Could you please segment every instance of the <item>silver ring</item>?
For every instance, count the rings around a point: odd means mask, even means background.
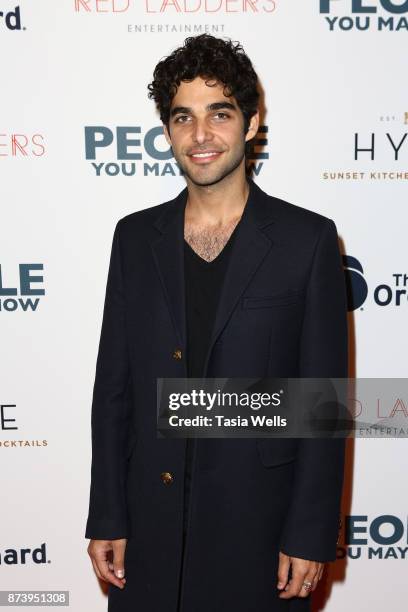
[[[304,582],[303,583],[303,587],[306,589],[304,590],[310,591],[312,586],[312,582],[306,581]]]

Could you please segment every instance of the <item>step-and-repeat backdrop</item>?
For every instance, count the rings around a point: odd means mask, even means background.
[[[253,61],[264,91],[264,110],[252,162],[255,181],[269,193],[332,218],[337,226],[350,288],[351,377],[406,377],[407,371],[408,258],[407,253],[408,113],[406,52],[408,24],[408,0],[313,0],[306,2],[275,0],[0,0],[0,212],[0,460],[1,464],[0,589],[69,590],[71,609],[76,612],[106,610],[106,598],[93,572],[84,540],[90,477],[90,415],[92,388],[112,234],[119,217],[170,199],[186,185],[167,146],[153,102],[146,97],[155,64],[190,36],[206,32],[240,41]],[[349,439],[343,510],[344,529],[340,535],[338,560],[330,565],[313,607],[336,612],[363,607],[374,612],[403,609],[407,558],[407,443],[406,439]],[[381,416],[389,416],[390,407],[381,406]]]

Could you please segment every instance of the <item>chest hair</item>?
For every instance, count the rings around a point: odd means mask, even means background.
[[[221,252],[227,243],[231,235],[240,219],[240,216],[227,224],[222,226],[198,226],[186,221],[184,228],[184,238],[196,253],[205,260],[209,262],[216,258]]]

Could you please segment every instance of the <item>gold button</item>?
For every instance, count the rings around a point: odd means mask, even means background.
[[[173,482],[173,475],[169,472],[162,472],[161,475],[162,482],[165,484],[169,484]]]
[[[173,358],[179,360],[182,358],[182,353],[181,349],[175,349],[173,353]]]

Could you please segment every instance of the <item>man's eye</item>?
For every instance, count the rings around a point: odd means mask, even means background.
[[[179,115],[175,120],[176,123],[185,123],[191,118],[187,115]],[[224,112],[219,111],[213,116],[222,120],[227,119],[229,118],[229,114]]]
[[[182,120],[187,119],[188,119],[188,116],[187,115],[184,115],[177,117],[175,120],[176,123],[183,123],[186,122]]]

